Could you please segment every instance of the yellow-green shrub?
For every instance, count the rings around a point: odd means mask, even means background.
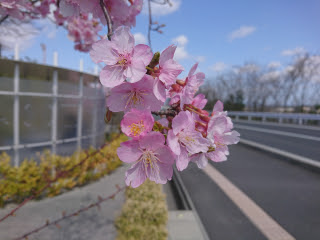
[[[163,240],[167,239],[167,232],[166,227],[168,216],[168,212],[165,197],[161,190],[161,185],[158,185],[151,181],[147,181],[137,188],[127,188],[126,193],[126,201],[122,209],[122,213],[117,219],[115,224],[118,232],[117,240],[142,240],[146,239],[159,240]]]
[[[64,172],[49,188],[42,192],[39,198],[48,196],[52,197],[78,186],[80,186],[100,178],[121,165],[121,161],[118,159],[115,149],[127,138],[123,135],[120,135],[103,148],[95,155],[87,159],[81,164],[77,166],[85,157],[96,151],[93,147],[86,151],[77,151],[71,156],[50,155],[50,151],[44,151],[40,156],[40,163],[38,164],[32,159],[26,159],[21,163],[19,167],[14,167],[10,165],[11,159],[4,151],[0,156],[0,206],[3,207],[6,203],[13,202],[18,203],[27,197],[32,195],[41,189],[51,180],[56,178],[56,174]]]

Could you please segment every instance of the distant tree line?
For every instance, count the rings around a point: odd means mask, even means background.
[[[294,56],[288,65],[284,66],[272,64],[265,66],[254,63],[246,63],[240,66],[235,66],[207,80],[206,84],[199,91],[207,96],[208,102],[206,108],[210,111],[217,99],[224,101],[226,110],[241,111],[274,111],[281,108],[284,111],[288,111],[289,108],[296,112],[305,112],[308,106],[308,112],[314,112],[320,109],[320,55],[305,53],[301,53]]]

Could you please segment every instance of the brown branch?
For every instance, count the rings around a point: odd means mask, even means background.
[[[106,21],[107,21],[108,33],[107,35],[109,40],[111,40],[111,37],[113,33],[112,24],[111,18],[106,7],[104,3],[104,0],[100,0],[100,5],[104,14]]]
[[[110,195],[104,198],[103,198],[99,196],[97,201],[96,202],[79,209],[67,215],[66,216],[63,212],[61,217],[51,222],[47,220],[46,223],[39,227],[27,233],[22,236],[15,239],[15,240],[19,240],[28,239],[29,236],[42,230],[52,225],[60,226],[58,224],[59,222],[72,217],[79,215],[79,214],[88,210],[95,207],[100,207],[100,204],[111,199],[114,199],[117,194],[118,194],[126,188],[125,186],[121,187],[117,186],[117,191]]]
[[[9,16],[10,15],[6,15],[0,19],[0,24],[2,24]]]
[[[151,4],[151,0],[148,0],[148,11],[149,17],[148,32],[148,43],[152,51],[151,38],[151,33],[153,21],[152,20],[152,15]]]
[[[168,110],[163,110],[156,112],[157,111],[152,111],[151,113],[158,116],[163,116],[161,115],[169,116],[173,116],[173,117],[177,115],[178,114],[177,111],[176,111],[172,109],[166,109]]]
[[[39,190],[29,197],[27,198],[21,203],[16,207],[10,211],[10,212],[0,219],[0,223],[9,217],[14,215],[16,211],[17,211],[22,207],[28,202],[34,199],[38,196],[44,191],[51,186],[52,183],[56,182],[59,178],[64,176],[73,170],[77,167],[81,166],[86,161],[90,158],[94,156],[100,152],[102,148],[103,148],[109,144],[109,142],[108,142],[99,147],[97,150],[88,155],[82,160],[71,168],[67,170],[57,173],[56,177],[50,180],[48,180],[47,184]],[[116,138],[120,135],[119,133]]]

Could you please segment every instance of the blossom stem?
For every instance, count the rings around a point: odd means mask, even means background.
[[[150,71],[154,72],[154,69],[147,66],[146,65],[146,69]]]
[[[4,17],[0,19],[0,24],[2,24],[9,16],[10,15],[5,15]]]
[[[111,40],[111,37],[113,33],[112,24],[111,18],[105,5],[104,0],[100,0],[100,5],[104,14],[106,21],[107,21],[108,33],[107,35],[109,40]]]

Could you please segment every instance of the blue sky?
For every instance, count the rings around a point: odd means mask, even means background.
[[[209,77],[232,66],[242,64],[246,62],[255,62],[261,64],[266,64],[284,65],[290,62],[293,53],[306,50],[312,53],[320,53],[320,33],[319,29],[320,17],[320,0],[270,0],[266,1],[248,0],[241,1],[237,0],[199,0],[195,1],[187,0],[171,0],[174,5],[170,9],[159,6],[153,6],[154,20],[167,25],[163,34],[152,33],[152,46],[154,51],[161,51],[170,44],[174,43],[178,44],[176,57],[188,72],[192,64],[199,60],[201,70]],[[39,36],[34,39],[30,47],[21,52],[21,56],[27,56],[41,63],[42,57],[40,43],[46,43],[48,55],[47,60],[48,64],[52,63],[52,56],[54,51],[59,51],[59,66],[74,69],[78,69],[80,57],[84,59],[85,71],[93,71],[94,65],[88,54],[76,52],[73,48],[73,44],[67,37],[67,32],[60,27],[57,31],[54,26],[47,26]],[[131,30],[136,34],[138,41],[142,43],[147,34],[148,16],[144,12],[137,17],[137,26]],[[13,54],[7,51],[7,55]]]

